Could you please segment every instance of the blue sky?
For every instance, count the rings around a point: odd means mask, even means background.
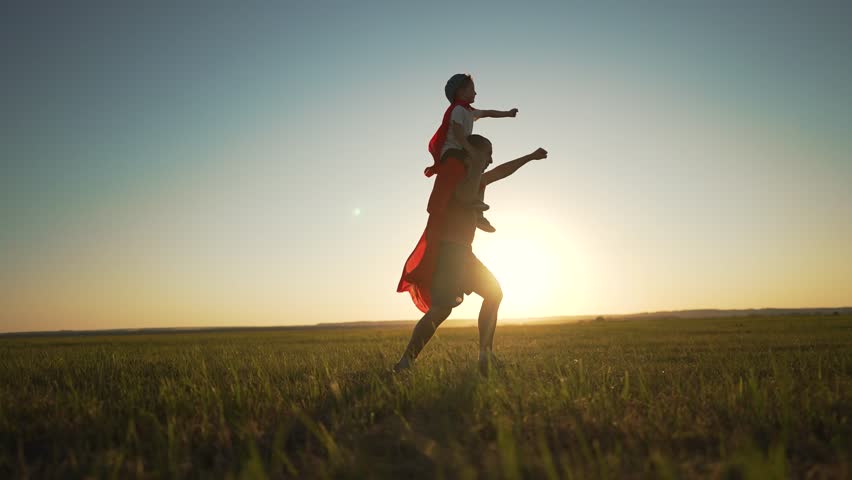
[[[276,324],[418,317],[409,299],[394,291],[403,262],[422,230],[431,182],[420,173],[429,160],[425,147],[444,110],[443,84],[453,73],[468,72],[476,77],[479,108],[521,109],[518,119],[485,119],[474,128],[492,139],[498,163],[545,146],[551,158],[528,166],[488,192],[496,235],[479,235],[473,248],[504,284],[504,317],[715,307],[830,306],[852,303],[852,56],[852,10],[847,4],[818,2],[772,6],[643,4],[619,5],[479,3],[315,2],[174,5],[158,2],[135,6],[78,2],[73,5],[4,5],[0,23],[0,51],[6,67],[0,82],[0,221],[1,331],[142,326]],[[454,315],[474,317],[479,301],[471,297]]]

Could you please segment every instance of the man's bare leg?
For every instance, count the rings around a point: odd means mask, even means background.
[[[496,328],[499,307],[502,299],[502,294],[498,297],[487,298],[483,300],[478,319],[478,325],[480,337],[480,351],[491,351],[493,346],[493,341]]]
[[[502,291],[498,287],[495,291],[489,292],[484,296],[478,319],[478,325],[480,337],[480,348],[479,365],[480,371],[483,375],[487,375],[495,365],[497,361],[492,351],[493,347],[493,341],[496,328],[499,307],[502,300]]]
[[[394,370],[399,371],[407,369],[411,367],[413,362],[434,334],[439,325],[450,315],[452,309],[448,307],[432,307],[421,319],[415,326],[409,343],[398,363],[395,365]]]

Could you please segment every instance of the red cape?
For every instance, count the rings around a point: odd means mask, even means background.
[[[428,178],[437,173],[437,168],[440,163],[440,156],[449,130],[451,114],[455,107],[459,105],[471,111],[472,109],[470,102],[464,102],[454,101],[447,109],[444,114],[442,122],[430,141],[428,145],[428,151],[432,154],[434,162],[432,166],[428,167],[423,171]]]
[[[398,287],[397,292],[409,292],[415,305],[424,313],[428,311],[431,304],[430,290],[440,242],[446,230],[447,222],[447,209],[456,187],[465,177],[465,167],[459,159],[450,157],[442,164],[438,164],[436,171],[437,175],[429,201],[427,210],[430,212],[426,227],[415,248],[406,261]]]
[[[424,174],[428,177],[437,175],[427,207],[429,215],[427,225],[416,246],[405,263],[397,291],[402,292],[408,291],[418,309],[425,313],[429,310],[431,303],[430,290],[437,257],[439,244],[446,228],[447,208],[457,185],[464,179],[466,172],[461,160],[449,157],[444,163],[440,163],[440,156],[448,133],[450,117],[453,109],[459,105],[470,110],[470,103],[453,102],[445,112],[442,123],[429,142],[429,150],[433,157],[433,165],[425,169]]]

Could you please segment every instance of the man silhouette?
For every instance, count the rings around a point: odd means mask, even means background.
[[[463,183],[472,176],[466,175],[465,164],[482,165],[484,171],[492,162],[492,144],[483,136],[473,134],[466,139],[480,158],[473,162],[462,162],[463,156],[469,154],[462,150],[446,151],[437,167],[437,175],[427,210],[429,214],[427,226],[416,247],[406,262],[398,288],[399,292],[409,292],[416,306],[425,313],[415,327],[408,345],[394,368],[397,372],[410,368],[425,345],[431,338],[438,327],[463,300],[465,294],[478,293],[483,299],[478,320],[480,343],[479,368],[486,375],[497,360],[492,350],[498,311],[503,295],[499,282],[472,252],[472,243],[476,230],[478,212],[456,198],[456,191],[470,188]],[[502,164],[481,174],[479,188],[483,189],[488,185],[511,175],[528,162],[547,158],[547,152],[540,148],[530,154]]]

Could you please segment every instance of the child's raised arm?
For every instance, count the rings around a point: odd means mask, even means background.
[[[499,118],[516,117],[518,111],[517,107],[507,111],[491,110],[480,110],[480,118]]]

